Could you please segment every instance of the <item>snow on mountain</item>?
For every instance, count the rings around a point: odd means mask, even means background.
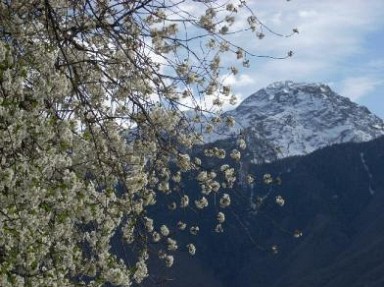
[[[233,117],[235,125],[231,130],[222,123],[211,133],[204,133],[205,142],[213,142],[235,137],[239,135],[246,139],[255,161],[266,161],[290,156],[306,154],[323,147],[337,143],[369,141],[384,134],[384,121],[373,114],[365,107],[359,105],[337,94],[324,84],[313,83],[309,84],[288,81],[284,82],[276,82],[246,98],[236,109],[224,113],[223,117]]]

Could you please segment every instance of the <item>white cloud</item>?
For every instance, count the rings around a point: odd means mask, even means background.
[[[253,84],[254,82],[253,77],[250,75],[245,73],[241,73],[241,74],[234,76],[236,75],[230,74],[228,75],[223,78],[223,82],[225,85],[229,85],[234,88],[240,88],[248,86]]]
[[[286,60],[270,60],[263,58],[250,57],[251,68],[247,69],[240,68],[240,73],[236,76],[229,76],[225,78],[225,84],[231,84],[236,94],[241,98],[249,95],[261,88],[275,81],[293,80],[299,82],[318,82],[333,83],[331,88],[336,88],[341,94],[355,100],[377,93],[383,83],[378,80],[382,77],[384,56],[378,47],[384,44],[382,37],[367,38],[377,31],[384,31],[384,0],[298,0],[292,1],[250,0],[246,2],[261,21],[274,31],[283,34],[290,34],[293,28],[298,28],[300,33],[289,38],[276,36],[263,29],[266,36],[263,40],[259,40],[254,33],[249,32],[239,33],[231,36],[230,40],[236,45],[244,48],[254,55],[285,56],[288,51],[294,50],[294,57]],[[241,30],[247,28],[247,10],[237,14],[237,20],[231,28],[235,30]],[[201,6],[185,2],[182,7],[186,14],[196,17],[205,11],[196,9]],[[229,54],[222,57],[222,65],[227,66],[241,64],[241,61],[236,61],[235,55]],[[187,27],[188,36],[194,33]],[[191,45],[200,45],[199,41]],[[211,99],[206,99],[209,104]]]
[[[300,32],[299,36],[289,39],[281,39],[267,35],[264,41],[255,46],[255,50],[270,51],[277,51],[283,48],[301,51],[305,51],[306,55],[317,55],[322,54],[330,60],[336,57],[347,55],[354,52],[358,52],[361,47],[364,43],[362,35],[376,28],[378,23],[383,23],[384,9],[384,2],[381,0],[372,0],[368,2],[363,0],[341,0],[337,1],[331,0],[318,1],[310,0],[306,1],[293,1],[287,5],[278,5],[261,1],[258,6],[255,0],[255,11],[265,10],[267,12],[262,13],[261,20],[265,17],[265,23],[270,24],[273,30],[282,33],[290,33],[291,28],[298,27]],[[279,21],[276,21],[276,15],[279,15]],[[246,39],[248,43],[250,39]]]
[[[376,78],[373,78],[365,76],[360,76],[362,77],[352,77],[344,79],[341,84],[340,90],[340,94],[343,96],[348,97],[352,100],[355,101],[365,96],[371,92],[375,90],[376,87],[384,83],[384,81]]]
[[[288,60],[269,60],[257,58],[251,58],[251,68],[246,70],[247,79],[251,79],[252,83],[234,85],[235,92],[247,96],[274,81],[291,80],[302,82],[331,82],[343,96],[347,96],[354,100],[377,93],[379,88],[383,83],[378,80],[382,77],[384,56],[379,47],[384,44],[380,37],[370,37],[370,34],[379,31],[384,31],[384,0],[327,0],[283,1],[257,0],[259,1],[247,1],[261,21],[277,32],[284,34],[290,33],[294,27],[298,27],[300,33],[290,38],[278,37],[263,31],[267,34],[263,40],[259,40],[253,35],[244,33],[235,36],[233,40],[239,45],[258,55],[282,56],[291,49],[295,52],[294,57]]]

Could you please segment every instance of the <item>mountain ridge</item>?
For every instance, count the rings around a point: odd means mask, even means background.
[[[376,138],[384,134],[384,121],[372,113],[365,107],[352,102],[349,98],[343,97],[334,92],[329,86],[321,83],[297,83],[290,81],[273,83],[246,98],[238,107],[223,114],[223,118],[232,117],[236,123],[230,131],[225,124],[218,125],[214,132],[204,134],[205,141],[209,143],[230,138],[240,134],[256,147],[251,152],[255,162],[270,161],[291,156],[308,154],[320,148],[338,143],[353,142],[365,142]]]
[[[234,110],[224,113],[223,117],[233,117],[237,123],[232,131],[228,132],[224,122],[218,125],[217,132],[208,143],[229,150],[236,147],[238,136],[246,139],[247,147],[242,152],[240,161],[234,164],[239,176],[238,181],[230,192],[232,203],[228,209],[223,234],[214,233],[211,219],[216,217],[216,208],[209,209],[196,220],[196,213],[191,209],[189,213],[185,211],[152,211],[163,222],[175,227],[179,218],[190,224],[198,223],[201,232],[194,239],[198,249],[194,258],[177,251],[175,268],[167,271],[159,270],[154,262],[154,277],[171,279],[167,286],[213,286],[217,287],[248,286],[271,286],[275,287],[300,286],[327,287],[346,286],[383,286],[384,282],[384,245],[383,234],[384,220],[381,209],[384,198],[384,183],[382,175],[384,170],[384,128],[383,121],[362,107],[337,94],[324,84],[301,84],[290,82],[277,82],[250,96]],[[193,176],[188,176],[182,184],[185,189],[198,197],[198,187]],[[291,145],[297,149],[277,150],[276,145],[288,143],[286,133],[292,137]],[[209,167],[234,162],[228,157],[224,159],[209,160]],[[241,177],[251,173],[256,180],[254,185],[245,184]],[[269,173],[276,180],[271,184],[263,184],[263,177]],[[284,207],[277,204],[276,198],[280,195],[285,199]],[[170,198],[165,196],[158,201],[165,206]],[[306,136],[312,136],[312,142],[306,147]],[[186,239],[186,234],[180,234],[180,242]],[[288,115],[292,115],[291,122],[287,121]],[[294,135],[297,130],[301,136]],[[196,151],[203,153],[202,148]]]

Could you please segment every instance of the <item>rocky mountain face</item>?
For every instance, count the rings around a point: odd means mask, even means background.
[[[179,201],[178,194],[159,196],[157,206],[149,213],[161,224],[175,227],[180,219],[190,225],[198,225],[201,231],[192,238],[188,232],[177,233],[177,228],[172,229],[180,247],[176,253],[174,267],[170,269],[163,267],[155,258],[151,265],[151,278],[142,286],[229,287],[237,286],[252,287],[360,287],[364,286],[375,287],[384,286],[384,216],[382,211],[384,197],[384,122],[366,109],[335,93],[328,86],[321,84],[301,84],[290,82],[277,82],[248,97],[234,110],[227,112],[224,116],[233,117],[236,123],[231,131],[222,124],[213,132],[204,136],[209,145],[217,145],[229,150],[237,147],[235,139],[239,136],[246,139],[247,147],[242,153],[240,162],[235,162],[229,158],[208,160],[213,168],[230,163],[238,172],[238,182],[233,189],[225,192],[230,193],[232,202],[226,213],[223,233],[213,232],[216,215],[219,209],[215,193],[208,199],[214,204],[201,213],[193,208],[165,212],[168,202]],[[201,196],[193,174],[181,183],[181,188],[189,192],[192,202]],[[192,240],[197,245],[196,256],[190,256],[183,247]],[[255,184],[247,186],[241,178],[250,173],[256,178]],[[267,184],[262,181],[265,174],[270,174],[272,180]],[[286,201],[283,206],[275,201],[279,195]],[[161,246],[154,244],[152,251],[154,255]]]
[[[250,156],[256,162],[269,161],[291,156],[307,154],[323,147],[338,143],[355,142],[365,142],[384,135],[384,121],[371,113],[367,108],[360,106],[346,98],[335,93],[325,84],[306,84],[287,81],[274,83],[250,96],[243,101],[236,109],[226,112],[223,116],[233,117],[236,123],[230,131],[224,124],[210,134],[205,134],[206,142],[213,142],[227,139],[239,134],[247,139],[253,146]]]

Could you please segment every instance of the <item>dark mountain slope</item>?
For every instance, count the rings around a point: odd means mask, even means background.
[[[332,146],[315,152],[306,156],[289,158],[266,165],[258,166],[249,164],[246,169],[259,177],[253,188],[243,185],[237,186],[233,192],[233,204],[227,212],[227,220],[224,234],[212,233],[212,219],[201,215],[199,223],[203,232],[196,238],[198,249],[196,257],[192,259],[187,256],[176,257],[176,269],[167,274],[173,279],[165,286],[199,286],[204,282],[210,282],[212,286],[261,286],[276,287],[325,286],[329,287],[340,286],[384,286],[384,137],[370,142],[357,144],[352,143]],[[278,175],[282,180],[282,184],[263,185],[260,179],[264,173],[270,173],[275,179]],[[282,208],[275,203],[276,195],[282,195],[287,202]],[[299,239],[293,236],[297,228],[304,233]]]

